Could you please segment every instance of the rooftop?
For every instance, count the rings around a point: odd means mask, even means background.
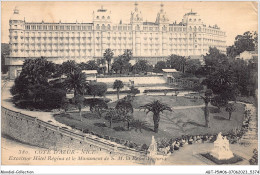
[[[81,72],[88,74],[97,74],[98,73],[97,70],[84,70]]]
[[[163,69],[162,68],[163,72],[169,73],[178,72],[176,69]]]

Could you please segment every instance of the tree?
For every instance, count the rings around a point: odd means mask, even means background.
[[[91,60],[86,63],[81,62],[83,63],[79,63],[81,64],[79,66],[81,70],[98,70],[98,66],[95,60]]]
[[[132,122],[133,116],[133,107],[130,101],[125,99],[123,99],[118,101],[116,106],[115,109],[117,109],[120,116],[122,117],[123,121],[126,121],[127,123],[127,127],[129,131],[130,125],[131,120]]]
[[[140,60],[132,67],[134,67],[134,71],[140,73],[147,73],[150,67],[150,66],[146,60]]]
[[[65,86],[67,90],[74,90],[74,96],[75,98],[78,94],[82,94],[82,96],[88,87],[88,85],[86,81],[86,74],[81,72],[74,72],[73,74],[69,74],[67,78],[66,78],[64,82],[64,86]]]
[[[167,68],[176,69],[178,71],[180,71],[184,73],[186,69],[185,66],[186,68],[186,61],[187,61],[185,57],[172,54],[167,60],[166,62],[166,66]]]
[[[92,112],[96,112],[101,119],[103,111],[108,109],[108,107],[107,103],[103,100],[97,100],[99,101],[95,101],[95,103],[91,103],[90,105],[90,109]]]
[[[111,61],[114,55],[113,51],[109,48],[107,49],[106,49],[104,54],[103,55],[103,56],[107,62],[108,68],[108,73],[110,73],[110,67]]]
[[[234,104],[230,103],[228,103],[225,110],[229,113],[229,121],[231,118],[232,113],[236,110]]]
[[[127,62],[129,62],[133,57],[133,55],[132,50],[128,49],[127,49],[125,50],[124,51],[124,52],[122,56],[126,61]]]
[[[225,107],[228,103],[227,98],[220,96],[222,95],[218,95],[214,97],[213,97],[211,101],[211,104],[214,106],[218,107],[219,111],[221,107]]]
[[[120,80],[115,80],[115,82],[113,84],[113,89],[116,89],[117,91],[117,97],[119,101],[119,96],[120,88],[121,90],[124,86],[123,82]]]
[[[145,105],[141,106],[140,105],[140,109],[144,109],[144,111],[148,111],[145,113],[148,114],[150,112],[154,113],[153,114],[154,128],[154,132],[157,133],[158,133],[159,124],[160,118],[160,113],[163,113],[163,111],[168,110],[168,111],[172,111],[172,109],[168,106],[166,104],[162,104],[159,100],[155,100],[157,101],[154,101]]]
[[[77,63],[73,60],[69,60],[67,61],[62,63],[61,67],[62,73],[63,73],[68,76],[72,74],[74,74],[80,71],[80,68]]]
[[[32,101],[33,105],[36,107],[35,105],[41,105],[37,107],[43,108],[41,107],[47,106],[44,102],[44,92],[49,89],[52,88],[47,80],[53,77],[52,76],[55,72],[55,64],[46,60],[45,58],[38,58],[36,59],[26,59],[24,62],[21,73],[20,74],[15,80],[14,84],[10,91],[11,93],[14,97],[14,102],[17,102],[18,100],[27,101],[27,102]],[[49,96],[50,100],[56,97],[53,96]]]
[[[162,73],[163,71],[161,70],[166,68],[166,62],[164,61],[159,61],[159,63],[158,61],[154,67],[154,72],[157,73]]]
[[[84,96],[83,96],[79,94],[78,94],[74,97],[73,102],[74,100],[75,104],[77,107],[79,111],[80,120],[82,121],[82,109],[84,105]]]
[[[204,86],[200,84],[196,84],[193,88],[193,92],[194,91],[199,93],[199,96],[201,92],[204,88],[202,87]]]
[[[209,49],[209,53],[206,54],[206,56],[204,56],[205,66],[209,72],[209,74],[213,73],[215,70],[222,69],[227,69],[229,65],[228,63],[228,59],[226,55],[222,53],[215,47],[210,47]]]
[[[202,96],[200,97],[204,100],[205,106],[204,110],[205,124],[206,127],[209,127],[209,114],[208,103],[210,102],[211,98],[211,97],[213,93],[211,89],[207,89],[205,93],[205,96]]]
[[[199,60],[197,59],[188,59],[186,62],[186,72],[190,73],[194,75],[195,75],[196,71],[201,67],[201,64]]]
[[[115,59],[115,60],[112,65],[112,70],[116,72],[116,73],[120,73],[120,74],[124,73],[128,73],[132,65],[130,64],[128,59],[129,59],[128,57],[124,57],[124,55],[119,55],[119,57]]]
[[[234,58],[241,53],[245,51],[253,51],[257,48],[258,44],[257,39],[258,41],[258,36],[257,32],[252,33],[248,31],[241,35],[237,35],[235,39],[234,45],[228,47],[227,50],[227,55],[232,58]]]
[[[206,78],[205,81],[207,85],[207,89],[208,88],[212,90],[214,94],[219,95],[223,98],[226,98],[226,100],[235,100],[236,97],[234,96],[236,95],[234,90],[237,84],[237,83],[234,78],[234,75],[232,69],[228,68],[229,69],[218,69],[213,73]]]
[[[119,115],[117,110],[113,108],[109,108],[107,111],[106,116],[105,114],[105,119],[109,121],[110,125],[110,129],[112,126],[113,121],[119,118]]]
[[[93,95],[95,99],[95,96],[104,96],[107,91],[107,85],[105,83],[99,82],[91,82],[89,85],[89,94]]]

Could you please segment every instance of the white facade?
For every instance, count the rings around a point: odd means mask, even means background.
[[[134,11],[131,14],[130,23],[122,23],[116,24],[111,22],[111,12],[102,8],[92,13],[93,19],[91,23],[44,23],[43,21],[38,23],[27,22],[19,15],[19,11],[15,8],[13,16],[9,21],[10,27],[10,46],[11,50],[10,57],[7,61],[11,71],[22,65],[25,58],[47,57],[48,59],[58,63],[68,60],[74,60],[77,62],[85,62],[91,59],[96,59],[102,57],[104,52],[107,48],[111,48],[116,56],[122,54],[125,49],[132,49],[134,57],[138,59],[155,60],[153,63],[160,60],[164,60],[171,54],[175,54],[183,56],[200,55],[205,55],[208,51],[209,47],[216,47],[224,53],[226,49],[226,36],[225,32],[221,31],[217,25],[213,26],[206,26],[202,21],[199,15],[192,11],[184,15],[182,22],[178,23],[170,23],[162,4],[161,9],[158,13],[155,22],[143,22],[142,12],[138,9],[138,5],[136,2]],[[17,73],[10,71],[10,77],[15,77]]]

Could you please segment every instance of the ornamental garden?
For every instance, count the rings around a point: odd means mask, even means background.
[[[14,85],[10,90],[13,97],[13,103],[19,108],[41,111],[51,111],[57,121],[85,133],[89,133],[108,140],[122,144],[135,149],[146,151],[153,135],[158,142],[158,148],[168,152],[179,149],[185,143],[191,144],[195,142],[206,142],[215,141],[217,133],[221,132],[229,138],[230,142],[235,143],[239,140],[248,127],[249,119],[242,102],[252,103],[256,105],[257,73],[257,59],[247,61],[234,58],[240,53],[250,48],[241,49],[236,43],[245,41],[238,39],[226,55],[215,48],[209,48],[209,53],[204,58],[205,65],[199,61],[176,55],[170,55],[167,61],[160,61],[153,66],[143,59],[133,63],[132,50],[125,50],[124,54],[115,57],[111,49],[106,50],[102,59],[94,60],[79,64],[72,60],[64,62],[60,65],[48,61],[44,58],[28,59],[24,62],[21,73],[15,80]],[[165,79],[165,83],[143,83],[136,84],[131,81],[127,83],[121,80],[120,77],[136,77],[161,79]],[[173,81],[169,82],[163,75],[165,69],[176,71],[173,75]],[[85,73],[91,70],[96,70],[95,80],[89,80],[89,75]],[[106,77],[110,81],[103,81]],[[248,36],[245,32],[244,37]]]

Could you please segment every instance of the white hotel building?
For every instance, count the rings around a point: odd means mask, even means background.
[[[186,13],[180,23],[170,22],[161,3],[161,8],[157,15],[155,22],[147,22],[143,20],[142,13],[135,2],[135,9],[131,14],[130,23],[122,23],[116,24],[111,22],[111,12],[102,7],[93,13],[93,21],[89,23],[64,23],[60,22],[56,23],[45,23],[44,21],[36,23],[27,22],[24,17],[19,14],[19,10],[15,9],[12,17],[9,21],[10,29],[10,55],[6,62],[9,67],[9,75],[11,79],[15,78],[20,72],[23,61],[27,58],[45,57],[49,60],[58,63],[69,60],[74,60],[77,62],[86,62],[92,59],[97,59],[103,56],[104,51],[108,48],[111,48],[116,56],[123,53],[125,49],[131,49],[136,60],[141,59],[145,59],[149,61],[153,64],[160,60],[165,60],[171,54],[175,54],[185,56],[201,56],[208,52],[209,47],[216,47],[224,53],[226,50],[226,34],[217,25],[209,26],[205,25],[197,13],[193,12]]]

